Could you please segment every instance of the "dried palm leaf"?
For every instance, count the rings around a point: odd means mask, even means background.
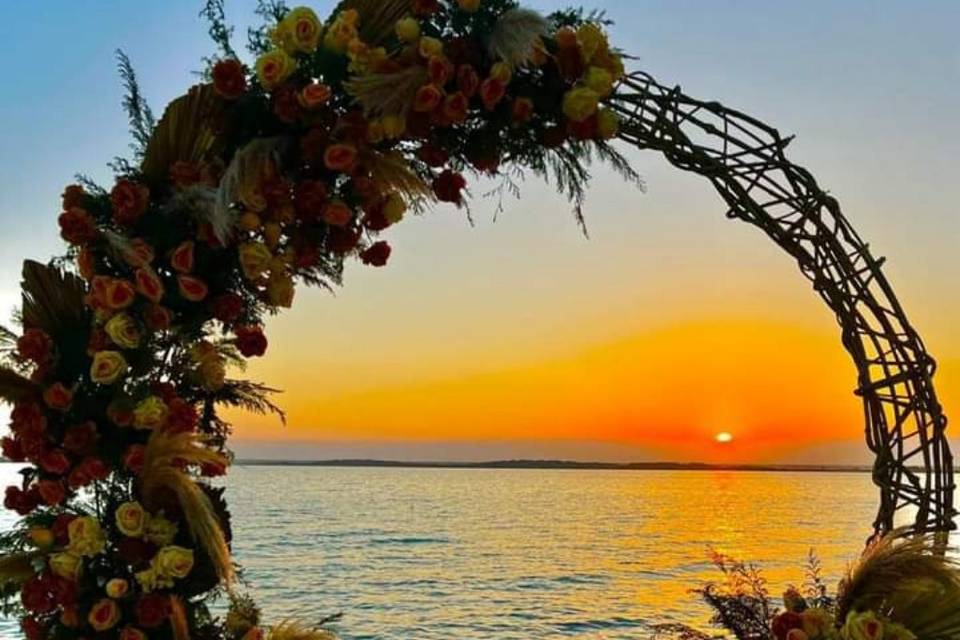
[[[288,143],[284,137],[255,138],[235,154],[222,178],[217,192],[213,210],[209,212],[211,225],[221,243],[227,240],[235,225],[237,212],[234,206],[240,199],[245,185],[261,180],[275,170],[280,163],[280,156]]]
[[[177,596],[170,596],[170,623],[173,640],[190,640],[189,622],[187,618],[186,611],[182,599]]]
[[[145,450],[144,465],[140,473],[141,489],[145,503],[149,506],[154,502],[160,489],[168,489],[176,495],[193,538],[208,555],[220,579],[229,585],[233,579],[233,568],[227,543],[211,501],[196,482],[182,469],[181,465],[226,465],[226,460],[223,455],[204,446],[197,435],[192,433],[173,434],[158,430],[150,436]]]
[[[27,378],[8,368],[4,367],[0,367],[0,399],[11,404],[30,397],[36,394],[38,390],[37,385]]]
[[[411,0],[344,0],[338,7],[334,15],[347,10],[356,10],[359,15],[359,34],[363,42],[375,47],[381,45],[393,35],[396,22],[411,12]]]
[[[11,584],[16,585],[22,584],[34,576],[36,572],[33,566],[33,562],[37,555],[36,551],[28,553],[19,553],[0,557],[0,585],[7,585]]]
[[[328,631],[317,629],[309,629],[294,621],[284,621],[273,628],[267,637],[268,640],[335,640],[335,635]]]
[[[960,565],[936,535],[908,535],[901,530],[880,538],[869,546],[858,561],[851,567],[841,583],[838,604],[838,619],[843,620],[850,611],[876,611],[893,621],[904,625],[921,640],[936,640],[960,637]]]
[[[86,286],[82,279],[53,266],[27,260],[23,263],[22,278],[22,322],[25,327],[42,329],[50,336],[56,338],[73,332],[86,330],[89,326],[88,312],[84,302]]]
[[[414,65],[400,71],[392,73],[371,74],[354,78],[344,83],[346,90],[363,109],[367,117],[380,117],[390,115],[405,116],[412,105],[417,92],[429,79],[427,70],[419,65]]]
[[[210,157],[221,144],[212,124],[223,104],[211,84],[194,85],[185,95],[171,101],[153,132],[145,151],[141,168],[150,183],[162,183],[168,178],[170,168],[177,160],[199,163]]]
[[[546,18],[535,11],[523,8],[515,8],[504,13],[495,24],[488,38],[487,44],[488,52],[493,59],[499,59],[515,67],[521,66],[530,62],[534,54],[535,48],[540,42],[541,38],[549,33],[549,24]]]
[[[373,184],[381,189],[381,195],[388,195],[394,192],[400,192],[414,208],[422,208],[435,200],[435,195],[431,187],[411,169],[410,165],[400,152],[392,151],[387,153],[365,153],[362,158],[363,163],[369,168]]]

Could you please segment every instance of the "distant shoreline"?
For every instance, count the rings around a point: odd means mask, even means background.
[[[581,462],[557,460],[506,460],[479,462],[415,462],[361,459],[304,460],[237,459],[234,466],[327,467],[442,469],[586,470],[635,471],[738,471],[761,472],[792,472],[867,473],[873,470],[868,465],[801,465],[779,464],[720,464],[663,462],[623,463]]]

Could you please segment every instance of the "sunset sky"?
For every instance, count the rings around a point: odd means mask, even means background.
[[[854,368],[841,348],[836,323],[791,262],[757,230],[725,219],[723,205],[704,180],[674,170],[655,154],[630,152],[630,157],[650,188],[643,194],[598,166],[587,206],[589,240],[581,234],[563,198],[535,180],[494,220],[495,201],[480,198],[490,185],[472,184],[474,225],[450,207],[407,220],[386,234],[395,251],[386,270],[349,264],[343,288],[334,294],[300,289],[294,309],[269,322],[270,352],[248,369],[249,376],[286,390],[280,398],[290,423],[236,414],[236,448],[241,456],[309,458],[366,457],[409,459],[573,458],[587,460],[688,460],[768,462],[859,462],[866,461]],[[837,198],[876,254],[889,257],[885,271],[941,368],[936,381],[945,408],[960,416],[960,186],[960,48],[956,36],[960,6],[951,0],[743,1],[595,1],[616,22],[611,39],[638,59],[631,64],[700,98],[717,99],[798,135],[790,150]],[[20,261],[62,252],[56,226],[59,193],[78,171],[108,184],[107,160],[127,152],[128,138],[112,51],[119,46],[131,56],[155,112],[194,82],[201,57],[214,51],[196,14],[201,2],[57,2],[1,4],[0,21],[9,27],[0,49],[6,64],[0,103],[0,307],[5,317],[17,300]],[[227,5],[239,45],[252,14],[253,0],[230,0]],[[570,3],[535,0],[529,6],[548,11]],[[311,5],[324,16],[334,3],[318,2]],[[733,443],[715,443],[719,432],[732,433]]]

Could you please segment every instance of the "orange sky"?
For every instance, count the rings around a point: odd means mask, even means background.
[[[516,457],[822,462],[866,461],[854,372],[840,344],[835,322],[788,259],[755,229],[725,219],[723,205],[705,180],[674,170],[653,153],[630,153],[631,161],[650,186],[647,195],[626,186],[607,169],[597,168],[586,209],[591,238],[582,237],[563,198],[532,180],[494,221],[495,203],[480,197],[491,185],[471,185],[474,226],[450,207],[406,220],[384,235],[395,248],[390,266],[380,271],[352,264],[337,295],[299,291],[294,309],[269,322],[270,352],[247,371],[251,377],[287,390],[278,400],[290,413],[286,429],[272,420],[236,414],[236,447],[242,456],[474,459]],[[960,254],[960,187],[955,174],[960,151],[960,67],[950,3],[862,5],[822,2],[813,13],[805,3],[706,3],[692,10],[683,3],[630,3],[596,0],[616,22],[612,40],[640,58],[634,64],[696,96],[724,101],[798,136],[789,149],[841,203],[876,255],[889,257],[885,270],[915,325],[941,364],[937,384],[947,412],[960,410]],[[10,35],[9,51],[28,50],[51,33],[69,34],[70,49],[46,48],[25,65],[11,66],[1,102],[0,139],[26,153],[0,155],[0,221],[0,306],[8,310],[17,302],[20,261],[63,252],[56,231],[58,195],[78,170],[108,184],[107,159],[127,151],[128,138],[112,51],[122,46],[136,63],[143,90],[157,111],[197,80],[191,72],[212,49],[192,3],[120,3],[105,14],[73,3],[39,15],[14,2],[0,8],[5,23],[22,25]],[[238,0],[228,6],[241,35],[254,1]],[[733,432],[736,442],[723,448],[711,441],[718,431]],[[566,4],[551,0],[530,1],[545,12]]]

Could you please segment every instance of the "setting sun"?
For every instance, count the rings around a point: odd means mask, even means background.
[[[722,444],[728,444],[733,442],[734,438],[732,434],[728,432],[720,432],[715,437],[716,442]]]

